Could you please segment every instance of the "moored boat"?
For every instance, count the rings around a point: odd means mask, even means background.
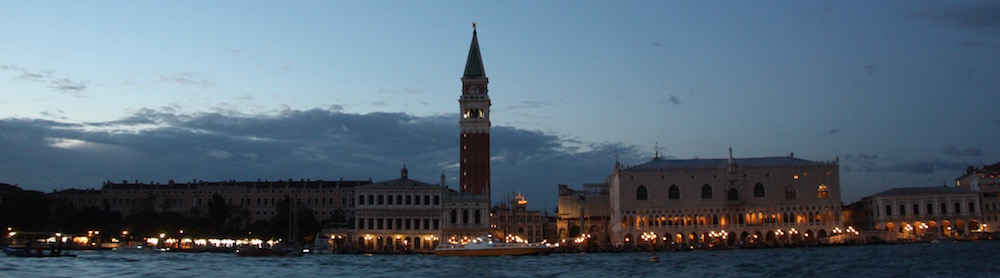
[[[76,257],[76,254],[71,254],[63,253],[61,249],[51,249],[37,248],[33,249],[23,248],[14,248],[5,246],[1,248],[7,256],[14,257]]]
[[[499,242],[488,236],[484,236],[475,239],[465,244],[439,244],[432,252],[438,256],[511,256],[534,255],[542,255],[552,253],[552,248],[542,244],[522,243]]]
[[[285,247],[257,248],[252,247],[250,248],[240,248],[235,251],[237,256],[246,257],[293,257],[300,256],[304,255],[305,251],[299,248]]]

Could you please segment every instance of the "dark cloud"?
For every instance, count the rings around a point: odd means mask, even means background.
[[[980,156],[984,153],[981,148],[975,147],[968,148],[961,150],[956,147],[952,145],[947,145],[941,152],[946,155],[957,156]]]
[[[160,76],[159,83],[171,83],[180,85],[185,86],[192,86],[206,88],[216,86],[211,76],[204,74],[192,72],[184,72],[171,75],[166,75]]]
[[[909,17],[914,19],[925,20],[935,24],[943,25],[952,27],[972,29],[988,29],[1000,27],[1000,4],[996,3],[983,4],[985,5],[969,7],[932,7],[915,10],[909,13]]]
[[[865,66],[865,68],[866,72],[870,75],[875,73],[879,70],[879,66],[877,64],[871,63]]]
[[[522,101],[507,105],[506,108],[508,110],[512,110],[530,108],[539,108],[553,105],[553,103],[546,101],[530,100],[528,101]]]
[[[845,168],[845,172],[864,172],[879,173],[888,172],[918,174],[930,174],[939,171],[947,171],[957,173],[963,171],[968,163],[965,163],[937,160],[897,161],[888,159],[880,159],[878,155],[865,154],[861,153],[857,155],[849,155],[845,156],[845,163],[841,166]]]
[[[839,133],[840,129],[838,128],[836,129],[830,129],[828,132],[829,135],[835,135]]]
[[[75,81],[68,78],[60,77],[56,75],[55,71],[51,70],[46,70],[36,71],[13,65],[0,65],[0,69],[13,71],[21,73],[13,77],[17,80],[28,81],[38,83],[47,84],[49,88],[59,92],[68,94],[79,97],[85,97],[84,92],[89,84],[89,82],[83,81]]]
[[[76,96],[81,97],[86,96],[81,93],[87,89],[88,82],[76,82],[66,78],[61,78],[57,79],[49,80],[49,87],[55,90],[70,93]]]
[[[968,164],[964,163],[952,162],[937,160],[928,160],[924,161],[916,161],[900,163],[887,166],[885,170],[892,172],[922,174],[929,174],[938,171],[948,171],[958,173],[965,169]]]
[[[668,99],[661,102],[661,103],[666,104],[670,104],[677,105],[681,104],[681,100],[675,95],[670,95]]]
[[[962,30],[967,30],[976,31],[973,36],[960,43],[961,45],[976,48],[991,49],[989,50],[1000,48],[1000,3],[989,3],[977,6],[965,7],[934,7],[915,10],[909,13],[909,18],[926,21],[930,23]]]
[[[46,191],[62,188],[93,188],[108,180],[169,181],[211,180],[362,179],[384,180],[397,178],[402,164],[406,163],[412,178],[431,183],[440,183],[440,174],[445,173],[452,188],[457,184],[458,144],[457,114],[421,117],[398,113],[347,114],[334,110],[288,110],[278,115],[251,116],[228,113],[176,114],[166,110],[142,109],[127,117],[114,121],[78,124],[32,119],[1,119],[0,127],[0,164],[6,167],[0,174],[0,182],[18,183],[27,188]],[[504,126],[494,126],[491,132],[492,177],[495,199],[505,192],[521,192],[531,200],[533,208],[553,210],[557,197],[556,185],[603,181],[612,169],[616,153],[620,154],[623,161],[634,161],[638,153],[633,145],[577,142],[537,131],[530,131]]]
[[[993,123],[997,125],[1000,125],[1000,119],[996,119],[998,120],[993,120]]]

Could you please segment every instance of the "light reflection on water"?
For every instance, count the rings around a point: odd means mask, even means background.
[[[437,257],[430,255],[315,255],[287,258],[244,258],[229,254],[193,253],[119,253],[112,251],[81,251],[78,258],[26,258],[0,257],[0,277],[185,277],[196,276],[227,277],[332,277],[343,276],[408,277],[520,277],[533,276],[556,277],[713,277],[737,276],[844,277],[870,276],[879,277],[949,277],[953,276],[996,277],[1000,271],[1000,240],[938,244],[880,245],[719,251],[659,252],[660,263],[649,262],[650,253],[617,253],[555,254],[547,256],[474,258],[470,257]]]

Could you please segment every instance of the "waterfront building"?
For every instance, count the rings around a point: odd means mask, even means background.
[[[364,187],[357,197],[360,202],[363,193],[366,203],[357,205],[362,209],[358,211],[356,230],[330,229],[322,231],[316,243],[321,249],[335,249],[345,246],[360,246],[367,250],[407,252],[426,252],[442,241],[453,243],[467,242],[490,232],[490,164],[489,160],[490,100],[488,94],[488,78],[486,77],[478,42],[475,27],[462,79],[462,93],[459,99],[460,157],[459,190],[449,190],[442,173],[440,187],[407,179],[405,165],[402,179],[377,183]],[[417,205],[415,200],[411,203],[406,203],[407,196],[430,198]],[[380,200],[378,196],[396,196],[395,203],[390,204],[389,200]],[[418,222],[422,225],[417,229],[414,222]]]
[[[992,165],[988,165],[977,168],[970,167],[966,170],[965,174],[956,179],[956,187],[962,189],[976,191],[980,191],[983,219],[983,226],[980,228],[985,232],[991,232],[1000,231],[1000,198],[1000,162]]]
[[[297,202],[298,206],[311,208],[318,220],[333,218],[338,215],[353,216],[355,187],[366,184],[371,184],[371,180],[364,181],[358,180],[353,181],[291,180],[284,181],[237,181],[233,180],[217,182],[196,181],[181,183],[171,180],[164,184],[152,182],[148,183],[122,181],[121,183],[105,182],[100,190],[86,190],[72,189],[56,192],[48,195],[59,203],[71,205],[78,208],[107,206],[111,210],[126,216],[141,206],[151,206],[157,213],[174,212],[191,217],[208,216],[208,202],[216,194],[220,195],[228,206],[236,207],[239,213],[233,219],[240,218],[239,227],[245,227],[257,221],[269,219],[277,214],[277,203],[287,196]]]
[[[536,210],[529,211],[527,208],[528,201],[519,192],[514,199],[503,202],[491,209],[490,218],[492,234],[495,238],[510,239],[515,237],[530,242],[540,242],[545,240],[544,227],[546,223],[545,219],[540,211]]]
[[[582,236],[596,243],[606,244],[610,242],[610,232],[609,225],[611,208],[610,203],[610,187],[608,183],[583,184],[583,190],[574,190],[563,184],[558,185],[558,207],[556,217],[557,234],[560,241],[574,239]]]
[[[357,204],[355,208],[356,217],[355,230],[351,235],[362,250],[385,252],[427,252],[439,243],[442,213],[442,199],[446,194],[443,186],[430,184],[408,178],[408,169],[403,165],[400,179],[378,182],[357,187],[356,192]]]
[[[735,159],[731,149],[729,159],[695,159],[681,160],[660,158],[658,154],[649,162],[633,166],[623,166],[617,162],[610,178],[610,220],[611,242],[615,245],[628,245],[651,237],[666,243],[701,244],[776,244],[823,241],[841,226],[841,199],[838,161],[818,162],[800,159],[792,156]]]
[[[894,188],[864,198],[860,201],[864,216],[859,218],[860,230],[879,231],[882,238],[888,240],[928,240],[942,237],[966,238],[980,232],[983,214],[982,215],[979,193],[956,187],[939,186],[935,187]]]
[[[453,244],[467,242],[470,240],[489,233],[489,205],[488,200],[481,195],[467,192],[463,192],[447,189],[442,209],[442,219],[444,219],[441,232],[443,240]]]
[[[490,111],[491,102],[488,93],[488,80],[486,76],[477,36],[475,26],[464,72],[462,78],[462,94],[459,99],[460,113],[459,125],[460,129],[460,159],[459,188],[458,192],[449,192],[445,202],[444,211],[446,222],[443,226],[443,235],[451,242],[464,241],[488,233],[490,225],[488,216],[490,205],[490,153],[489,149]]]

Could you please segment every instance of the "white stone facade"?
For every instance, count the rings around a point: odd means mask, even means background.
[[[666,160],[658,157],[647,163],[629,167],[618,165],[609,179],[611,212],[610,227],[612,245],[635,244],[645,234],[654,234],[657,241],[681,244],[774,244],[780,242],[806,242],[824,239],[841,226],[841,203],[838,162],[814,162],[791,157],[777,157],[734,159],[731,155],[729,159]]]

